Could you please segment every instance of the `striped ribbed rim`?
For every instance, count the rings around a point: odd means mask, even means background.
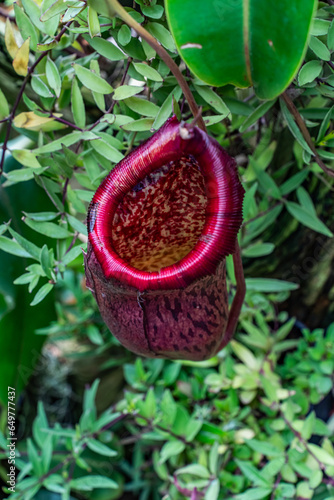
[[[106,279],[115,278],[121,282],[142,291],[147,290],[163,290],[183,288],[195,280],[214,272],[220,260],[234,251],[236,238],[242,222],[242,205],[244,190],[239,180],[235,162],[221,147],[215,140],[196,127],[190,130],[183,127],[173,116],[147,141],[138,147],[118,164],[104,180],[97,190],[89,207],[87,220],[89,239],[93,251],[102,268]],[[116,253],[113,247],[111,234],[114,215],[123,196],[132,189],[149,174],[171,161],[175,161],[183,155],[192,155],[200,166],[205,182],[206,193],[208,200],[203,231],[196,245],[185,257],[171,266],[163,268],[158,272],[149,272],[141,271],[131,266]]]

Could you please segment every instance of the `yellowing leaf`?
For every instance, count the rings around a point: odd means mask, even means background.
[[[14,69],[17,74],[22,76],[26,76],[28,71],[29,53],[29,48],[30,38],[28,38],[22,45],[18,50],[12,64],[13,64]]]
[[[54,117],[44,117],[36,115],[35,113],[30,111],[31,112],[23,112],[16,116],[13,122],[15,127],[38,131],[41,130],[45,131],[47,128],[49,123],[54,121]],[[55,117],[61,117],[61,114],[55,114]]]
[[[12,58],[14,59],[17,53],[19,48],[15,37],[12,25],[7,17],[5,28],[5,43],[7,50]]]

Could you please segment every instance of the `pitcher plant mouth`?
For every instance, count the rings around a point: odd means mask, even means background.
[[[89,242],[106,278],[113,278],[140,291],[151,290],[167,290],[184,288],[196,280],[215,272],[218,264],[225,256],[234,252],[236,238],[242,222],[242,204],[244,192],[239,180],[235,162],[214,139],[198,128],[181,124],[174,115],[155,134],[121,161],[104,180],[93,197],[88,213],[88,224]]]

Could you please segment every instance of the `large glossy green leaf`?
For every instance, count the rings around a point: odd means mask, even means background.
[[[290,84],[301,63],[306,49],[316,0],[283,0],[272,2],[265,0],[207,0],[203,2],[188,0],[165,0],[168,22],[179,53],[196,76],[210,85],[219,86],[231,83],[239,87],[246,87],[253,85],[256,93],[260,99],[272,99],[278,95]]]

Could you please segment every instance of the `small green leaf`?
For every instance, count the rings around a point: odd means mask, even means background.
[[[38,247],[33,243],[29,241],[11,228],[12,227],[7,228],[12,236],[16,241],[30,256],[39,261],[39,257],[40,255],[41,249]]]
[[[260,104],[246,119],[240,126],[240,130],[241,134],[243,132],[252,125],[256,122],[269,111],[276,101],[276,99],[271,101],[266,101]]]
[[[71,480],[70,483],[71,488],[81,491],[91,491],[96,488],[118,489],[117,483],[107,477],[99,475],[89,475],[91,476],[86,476]]]
[[[21,257],[28,258],[32,256],[25,250],[15,241],[8,238],[4,236],[0,236],[0,250],[4,250],[3,251],[16,256]]]
[[[185,443],[182,442],[177,440],[173,440],[165,443],[162,448],[160,454],[160,463],[164,463],[165,462],[171,457],[176,455],[180,455],[185,449]]]
[[[96,453],[103,456],[112,457],[116,456],[118,453],[104,444],[99,441],[95,439],[88,439],[87,441],[87,445],[89,449],[90,449]]]
[[[8,117],[9,113],[9,107],[6,98],[1,89],[0,90],[0,120],[4,118]]]
[[[330,123],[331,123],[331,117],[334,110],[334,106],[332,106],[328,111],[324,119],[321,124],[318,135],[317,139],[317,143],[320,143],[323,139],[325,136]]]
[[[54,95],[50,90],[46,84],[37,76],[33,75],[31,79],[31,84],[32,88],[36,94],[42,97],[54,97]]]
[[[333,233],[327,228],[323,222],[319,219],[311,212],[307,210],[302,206],[294,202],[286,202],[286,207],[290,214],[296,219],[304,225],[326,236],[331,237],[333,236]]]
[[[334,51],[334,19],[333,19],[330,25],[327,36],[327,44],[328,48],[330,51]]]
[[[300,287],[295,283],[275,279],[263,278],[246,278],[246,286],[247,290],[258,291],[256,292],[272,293],[276,293],[284,291],[292,291],[297,289]]]
[[[322,65],[321,61],[315,60],[307,62],[305,65],[303,65],[299,73],[298,78],[298,82],[300,86],[302,86],[308,83],[312,82],[321,74],[322,70]]]
[[[34,306],[41,302],[46,296],[52,290],[54,285],[50,283],[47,283],[41,287],[36,294],[33,300],[30,304],[32,306]]]
[[[247,257],[248,258],[256,258],[267,255],[271,254],[275,248],[275,245],[271,243],[257,243],[257,244],[250,246],[242,251],[243,256]]]
[[[220,96],[219,96],[211,89],[209,87],[203,86],[194,85],[195,89],[202,98],[212,107],[219,113],[225,117],[226,116],[230,114],[230,111],[226,105],[223,101]]]
[[[284,101],[282,99],[280,102],[281,108],[283,115],[292,134],[302,147],[303,147],[312,157],[313,153],[309,146],[306,142],[299,128],[295,122]]]
[[[244,493],[238,494],[234,496],[234,500],[260,500],[269,496],[272,491],[272,488],[269,488],[257,487],[255,488],[251,488],[247,489]]]
[[[90,132],[84,132],[76,131],[49,143],[34,150],[33,151],[34,154],[39,155],[53,152],[62,149],[63,144],[68,147],[74,144],[79,141],[91,141],[97,137],[94,133]]]
[[[170,33],[165,27],[158,23],[152,22],[151,22],[146,25],[147,30],[168,50],[172,52],[176,52],[176,47],[173,38]]]
[[[84,102],[78,83],[76,78],[74,77],[72,82],[71,101],[71,107],[74,120],[75,124],[79,127],[83,129],[85,128],[86,120],[86,115]]]
[[[309,46],[310,48],[320,60],[329,61],[331,57],[330,53],[326,45],[317,38],[313,36],[312,36],[310,40]]]
[[[61,259],[61,262],[66,266],[68,265],[75,259],[80,255],[82,254],[82,249],[80,246],[76,246],[69,250],[69,252],[65,253]]]
[[[30,46],[32,50],[36,50],[38,41],[38,35],[35,28],[29,18],[24,12],[18,5],[17,3],[14,3],[14,7],[15,19],[18,27],[22,36],[23,40],[30,38]]]
[[[284,451],[279,449],[274,445],[266,441],[262,441],[254,439],[251,439],[246,441],[246,443],[251,449],[260,453],[266,456],[280,456],[284,455]]]
[[[59,97],[61,89],[61,80],[59,72],[57,67],[55,63],[48,56],[46,64],[46,75],[48,82],[49,86],[54,90],[57,97]]]
[[[184,474],[188,474],[202,478],[207,479],[211,476],[207,468],[202,465],[198,464],[191,464],[178,469],[176,472],[177,475]]]
[[[204,500],[217,500],[219,495],[220,489],[220,483],[218,479],[215,479],[210,482],[209,486],[206,491],[205,494]]]
[[[173,110],[172,111],[173,95],[176,101],[178,101],[179,100],[182,93],[181,89],[179,87],[175,87],[172,91],[168,96],[162,105],[159,112],[156,117],[154,122],[152,126],[152,130],[156,130],[160,128],[164,122],[168,119],[171,114]]]
[[[96,36],[101,36],[100,25],[97,12],[90,6],[88,6],[88,15],[87,13],[88,21],[89,33],[91,38],[95,37]]]
[[[143,131],[147,131],[151,130],[152,126],[153,126],[154,120],[153,118],[143,118],[126,124],[120,127],[124,130],[129,131],[134,131],[138,132]]]
[[[53,17],[54,17],[60,14],[65,11],[68,7],[67,3],[62,0],[56,0],[46,11],[45,10],[40,18],[40,20],[43,22],[47,21]]]
[[[164,81],[163,80],[161,76],[158,72],[158,71],[153,68],[147,64],[143,63],[133,63],[134,66],[136,70],[139,73],[143,76],[153,81],[160,82]]]
[[[85,86],[89,89],[95,92],[103,94],[109,94],[113,92],[113,88],[102,78],[86,68],[78,64],[74,64],[73,67],[76,74],[78,78],[84,86]]]
[[[129,27],[125,24],[123,24],[119,30],[118,33],[117,38],[119,43],[122,45],[126,46],[131,40],[131,32]]]
[[[144,98],[138,97],[130,97],[126,99],[124,99],[124,103],[133,111],[137,112],[139,114],[150,117],[156,117],[159,111],[159,107],[152,102],[148,101]]]
[[[123,159],[125,157],[118,150],[105,141],[101,139],[97,139],[93,141],[92,140],[91,144],[94,149],[101,155],[112,162],[117,163]]]
[[[141,8],[142,13],[147,17],[149,17],[155,19],[159,19],[162,17],[164,10],[163,6],[157,4],[155,5],[143,5]]]
[[[117,61],[121,60],[126,59],[127,56],[116,46],[112,43],[102,38],[94,37],[96,38],[90,38],[86,36],[84,37],[91,47],[104,57],[112,61]]]
[[[133,96],[143,91],[143,87],[132,86],[128,85],[122,85],[115,90],[113,97],[114,100],[122,100]]]
[[[67,229],[56,224],[51,222],[41,222],[32,220],[28,218],[25,218],[24,222],[31,228],[36,231],[42,234],[51,238],[61,239],[66,238],[73,235]]]

